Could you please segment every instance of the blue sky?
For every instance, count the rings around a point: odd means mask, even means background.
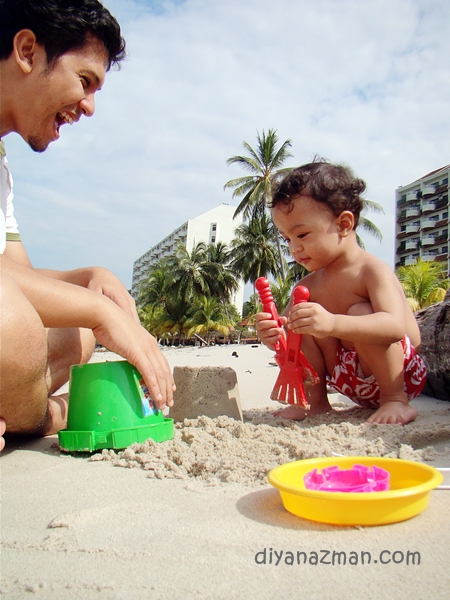
[[[362,232],[367,249],[394,266],[395,189],[450,162],[450,71],[450,38],[448,31],[450,4],[445,0],[197,0],[148,2],[133,0],[105,0],[105,4],[118,19],[128,44],[128,57],[120,71],[111,71],[97,96],[95,117],[61,128],[61,139],[42,154],[34,154],[16,134],[5,139],[15,184],[16,210],[24,243],[35,266],[62,270],[97,264],[111,269],[130,288],[133,261],[178,226],[223,202],[237,204],[223,188],[224,182],[244,174],[238,166],[226,167],[226,158],[241,153],[244,140],[255,146],[257,131],[275,128],[281,141],[291,138],[293,158],[286,164],[293,166],[308,162],[316,153],[336,162],[346,162],[367,184],[366,197],[383,205],[386,215],[368,214],[383,232],[382,244]]]

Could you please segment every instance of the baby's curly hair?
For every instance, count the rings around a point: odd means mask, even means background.
[[[317,201],[327,204],[336,216],[347,210],[353,213],[355,222],[354,228],[358,226],[360,214],[364,206],[364,200],[359,196],[367,189],[364,181],[356,177],[351,169],[346,166],[333,164],[322,159],[315,159],[312,163],[306,164],[292,170],[283,178],[273,192],[270,208],[273,208],[280,204],[289,206],[295,198],[302,195],[311,197]]]

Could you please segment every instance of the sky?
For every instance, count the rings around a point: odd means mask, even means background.
[[[111,270],[130,288],[133,262],[181,224],[223,203],[237,206],[238,200],[222,188],[228,180],[247,174],[238,165],[226,166],[227,158],[242,153],[244,140],[254,147],[258,131],[276,129],[280,142],[291,139],[293,157],[286,162],[287,167],[307,163],[317,154],[331,161],[348,164],[368,184],[365,197],[382,205],[386,214],[366,214],[382,230],[382,242],[361,231],[366,249],[394,268],[395,190],[450,162],[450,3],[446,0],[104,0],[104,4],[120,22],[129,52],[120,70],[109,71],[103,88],[96,96],[96,115],[61,129],[61,138],[41,154],[33,153],[16,133],[4,138],[15,187],[15,209],[23,241],[34,266],[63,270],[98,264]]]

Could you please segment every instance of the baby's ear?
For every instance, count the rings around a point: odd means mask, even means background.
[[[355,220],[353,213],[350,211],[343,211],[337,218],[337,224],[338,230],[341,236],[344,237],[348,236],[354,228]]]

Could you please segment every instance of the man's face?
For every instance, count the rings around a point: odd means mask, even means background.
[[[73,123],[78,121],[82,115],[92,116],[95,110],[94,95],[103,85],[106,73],[107,55],[104,46],[95,38],[90,37],[81,49],[70,51],[59,58],[55,64],[49,69],[45,61],[37,62],[35,70],[30,76],[27,87],[28,103],[28,109],[21,120],[19,132],[32,149],[37,152],[43,152],[50,143],[58,139],[60,126],[66,123]]]

